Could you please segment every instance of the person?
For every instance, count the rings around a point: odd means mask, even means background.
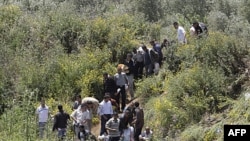
[[[153,40],[151,41],[150,42],[150,43],[152,47],[153,50],[158,53],[158,57],[159,55],[157,62],[155,63],[159,63],[160,67],[162,66],[162,62],[163,58],[162,48],[160,44],[159,43],[155,43],[157,42]]]
[[[76,95],[74,105],[73,103],[72,110],[74,110],[78,109],[78,108],[81,104],[82,98],[81,100],[81,95]]]
[[[85,141],[86,139],[87,134],[85,130],[85,128],[82,124],[79,128],[79,130],[78,137],[79,141]]]
[[[38,117],[39,134],[39,137],[42,138],[43,138],[44,134],[44,129],[45,131],[46,124],[48,120],[49,114],[49,107],[45,104],[45,100],[43,98],[40,103],[40,106],[36,109],[36,113]]]
[[[66,135],[66,131],[68,120],[70,120],[70,117],[68,113],[64,112],[63,107],[62,105],[58,105],[58,109],[59,111],[54,117],[54,122],[52,131],[53,131],[57,130],[58,132],[58,137],[59,139],[63,139]]]
[[[173,25],[174,27],[177,31],[177,36],[178,42],[182,44],[186,44],[187,42],[186,36],[186,32],[184,28],[177,23],[179,22],[174,22]]]
[[[120,124],[119,129],[121,133],[122,136],[124,130],[127,129],[128,129],[129,126],[132,126],[133,119],[133,115],[131,110],[129,108],[127,109],[126,109],[124,113],[120,118]],[[133,130],[134,132],[134,129]]]
[[[193,23],[190,29],[190,36],[192,37],[196,37],[196,32],[194,26],[194,25]]]
[[[117,72],[114,76],[114,79],[116,83],[117,88],[119,91],[120,92],[116,93],[117,97],[116,96],[116,100],[119,106],[117,110],[120,111],[120,101],[119,103],[120,96],[119,96],[121,93],[121,101],[122,99],[121,104],[122,106],[121,107],[122,111],[125,107],[126,103],[126,98],[125,85],[127,85],[129,87],[130,84],[129,83],[127,76],[123,71],[122,73],[122,69],[119,65],[117,68]],[[132,83],[131,85],[133,85]]]
[[[112,105],[109,99],[110,97],[109,95],[105,95],[104,98],[104,100],[99,104],[98,113],[99,117],[100,115],[101,121],[101,125],[100,136],[104,134],[105,132],[107,135],[107,131],[105,127],[106,122],[112,117],[113,112]]]
[[[125,64],[128,68],[128,72],[126,74],[128,81],[128,82],[130,85],[128,87],[129,92],[131,100],[132,99],[134,99],[134,84],[133,86],[134,82],[134,61],[132,59],[133,55],[130,53],[128,53],[126,58],[124,62],[124,66]]]
[[[108,136],[109,134],[110,141],[119,141],[120,139],[120,129],[119,131],[120,119],[118,117],[118,113],[114,112],[113,115],[113,117],[107,121],[106,126],[105,126],[108,131]]]
[[[146,75],[145,73],[146,77],[147,77],[152,74],[153,70],[153,68],[150,55],[148,48],[147,49],[146,45],[143,45],[142,48],[144,52],[143,54],[144,62],[143,60],[144,64],[145,71]]]
[[[90,101],[89,101],[85,104],[87,104],[87,109],[89,112],[89,119],[87,120],[88,124],[89,131],[91,134],[92,124],[93,114],[94,108],[94,104]]]
[[[128,125],[123,129],[123,135],[122,133],[121,137],[123,140],[121,141],[134,141],[134,128],[132,126]]]
[[[202,28],[200,27],[198,22],[194,22],[193,25],[193,26],[195,30],[194,34],[196,34],[194,35],[199,37],[203,32]]]
[[[208,31],[206,25],[204,23],[194,22],[191,28],[193,33],[192,32],[193,36],[201,38],[202,36],[208,33]]]
[[[140,141],[148,141],[152,140],[153,133],[148,126],[144,129],[146,130],[142,132],[139,137]]]
[[[139,141],[139,136],[141,133],[142,129],[144,125],[144,114],[143,109],[139,106],[139,102],[136,102],[134,103],[135,107],[135,118],[133,122],[133,123],[135,127],[135,133],[134,138],[135,136],[135,141]]]
[[[73,119],[74,131],[77,138],[79,132],[79,128],[82,124],[84,126],[86,130],[89,130],[88,124],[88,120],[90,119],[89,115],[89,111],[87,109],[87,105],[84,103],[82,103],[80,107],[81,108],[79,108],[72,112],[71,117]]]
[[[120,112],[118,110],[119,106],[115,99],[111,98],[110,93],[106,93],[104,94],[109,96],[109,100],[111,103],[113,110],[113,111]],[[119,93],[119,92],[118,91],[118,93]]]
[[[143,70],[144,66],[143,61],[144,60],[143,57],[143,53],[139,48],[138,51],[135,47],[133,50],[133,58],[135,66],[134,67],[134,72],[135,78],[136,80],[141,79],[142,79],[143,74]]]
[[[152,67],[153,65],[153,70],[154,74],[156,74],[157,75],[159,71],[160,67],[159,62],[159,54],[153,49],[150,50],[151,65]]]
[[[108,76],[110,75],[106,72],[104,73],[103,74],[103,80],[104,94],[105,96],[105,93],[109,93],[112,99],[116,99],[116,96],[114,94],[116,93],[117,87],[116,89],[116,84],[114,78],[112,76]]]

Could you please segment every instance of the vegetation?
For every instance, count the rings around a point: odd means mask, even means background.
[[[146,123],[153,128],[155,141],[166,137],[168,140],[201,141],[223,140],[223,124],[244,124],[249,122],[249,100],[245,99],[244,94],[249,92],[249,75],[250,63],[249,52],[250,12],[248,6],[250,2],[246,0],[209,0],[140,0],[136,1],[104,0],[27,0],[23,1],[17,0],[0,0],[0,125],[0,135],[2,140],[37,140],[37,124],[34,112],[41,98],[44,97],[53,114],[57,112],[56,106],[60,103],[64,105],[65,112],[72,113],[70,106],[74,95],[79,93],[83,96],[94,96],[101,101],[102,95],[102,75],[104,71],[114,74],[117,64],[122,63],[126,54],[143,42],[148,46],[150,40],[155,39],[159,42],[166,38],[170,41],[176,40],[176,32],[171,24],[176,20],[187,30],[187,36],[192,21],[200,21],[208,24],[209,36],[199,39],[193,39],[188,36],[188,44],[184,45],[173,44],[163,49],[166,58],[159,74],[155,76],[144,78],[136,83],[136,94],[144,105]],[[49,123],[47,139],[49,140],[56,137],[51,131],[51,123]],[[98,123],[97,117],[93,120]]]

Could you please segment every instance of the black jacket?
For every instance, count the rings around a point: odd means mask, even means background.
[[[69,114],[64,112],[65,111],[61,111],[57,113],[54,118],[54,123],[52,131],[53,129],[53,131],[59,128],[66,128],[67,126],[67,121],[71,119],[70,118]]]
[[[104,93],[106,93],[107,92],[112,94],[116,92],[117,88],[116,89],[116,84],[115,80],[111,77],[109,77],[105,80],[104,81],[104,85],[103,83],[104,87]]]

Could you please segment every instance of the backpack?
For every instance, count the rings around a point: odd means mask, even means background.
[[[203,32],[203,33],[208,34],[208,30],[207,25],[201,22],[199,22],[199,26],[200,26]]]

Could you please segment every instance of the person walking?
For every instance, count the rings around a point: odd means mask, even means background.
[[[113,115],[113,117],[107,121],[106,125],[105,126],[108,131],[108,136],[109,134],[110,141],[119,141],[120,139],[120,133],[119,129],[120,123],[120,118],[119,120],[118,116],[119,118],[118,113],[114,112]]]
[[[147,77],[152,74],[153,70],[152,62],[151,59],[149,49],[144,45],[143,44],[142,48],[144,52],[143,54],[144,62],[143,60],[144,64],[145,72],[145,76]]]
[[[139,106],[139,102],[136,102],[134,103],[135,107],[135,121],[134,119],[133,123],[135,127],[135,131],[134,138],[135,136],[135,141],[139,141],[139,136],[141,133],[142,129],[144,125],[144,114],[143,109]]]
[[[76,95],[75,98],[74,105],[73,103],[72,110],[74,110],[78,109],[81,104],[82,98],[81,100],[81,95]]]
[[[119,106],[117,110],[119,110],[117,111],[123,111],[124,107],[125,109],[126,101],[126,95],[125,86],[126,84],[129,88],[130,86],[127,76],[123,71],[122,73],[122,69],[121,67],[117,67],[117,72],[114,76],[114,79],[116,83],[117,89],[121,90],[117,93],[116,94],[118,99],[115,99],[119,102],[117,102]],[[121,100],[122,98],[121,106],[122,104],[121,109],[121,110],[120,109],[120,104],[119,100],[120,98],[119,94],[121,94]],[[131,85],[133,85],[132,83]]]
[[[181,26],[180,26],[178,22],[174,22],[173,25],[174,27],[177,31],[177,36],[178,42],[182,44],[186,44],[187,42],[186,36],[186,32],[184,28]]]
[[[76,110],[71,114],[71,118],[72,118],[74,122],[73,122],[75,134],[77,138],[79,132],[79,128],[82,124],[84,126],[87,131],[89,129],[88,125],[88,121],[90,118],[89,111],[87,109],[87,104],[83,103],[84,104],[81,104],[80,108],[79,108]]]
[[[130,85],[128,87],[129,92],[131,100],[134,99],[134,68],[135,70],[134,61],[132,59],[133,55],[130,53],[128,53],[126,58],[124,62],[124,66],[125,64],[128,68],[128,72],[126,74],[128,81],[128,82]]]
[[[58,132],[58,136],[59,140],[63,140],[63,139],[66,135],[67,128],[68,122],[70,119],[70,115],[68,113],[64,112],[63,107],[62,105],[58,105],[58,109],[59,111],[54,117],[54,122],[52,131],[53,131],[57,130]]]
[[[99,105],[98,112],[97,112],[99,115],[101,120],[101,124],[100,135],[101,137],[104,133],[108,134],[106,129],[105,126],[107,121],[112,117],[113,113],[112,105],[109,99],[110,99],[110,96],[109,95],[105,95],[104,98],[104,99]]]
[[[103,72],[103,85],[104,89],[103,87],[104,91],[103,93],[105,96],[105,93],[109,93],[112,99],[116,99],[116,98],[115,94],[117,90],[115,81],[112,75],[111,77],[106,71],[104,74]]]
[[[44,137],[44,133],[47,121],[48,121],[49,113],[49,107],[45,104],[45,100],[43,99],[42,98],[40,106],[37,108],[36,113],[38,117],[39,134],[39,137],[42,138]]]

